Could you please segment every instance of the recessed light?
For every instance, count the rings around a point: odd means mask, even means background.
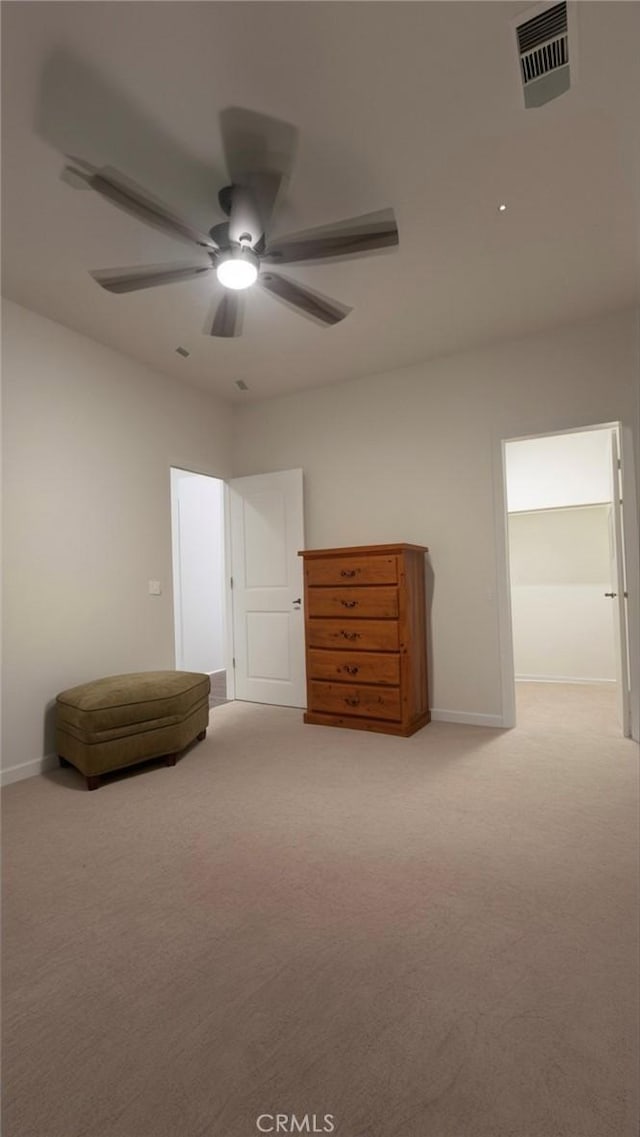
[[[498,212],[503,213],[507,211],[507,204],[505,203],[500,203],[498,206]]]

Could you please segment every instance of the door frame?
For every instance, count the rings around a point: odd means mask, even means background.
[[[223,485],[223,515],[224,545],[225,581],[224,595],[226,640],[225,647],[226,676],[226,697],[228,701],[234,701],[236,696],[235,689],[235,658],[233,608],[233,596],[231,582],[231,519],[229,479],[225,478]]]
[[[493,448],[494,510],[496,562],[496,590],[501,682],[502,727],[513,728],[516,724],[516,686],[513,642],[508,529],[508,516],[506,462],[506,445],[511,442],[580,433],[597,430],[617,430],[621,458],[624,508],[622,517],[624,558],[628,594],[627,607],[631,738],[640,742],[640,562],[637,503],[632,430],[618,422],[585,425],[529,434],[495,438]]]

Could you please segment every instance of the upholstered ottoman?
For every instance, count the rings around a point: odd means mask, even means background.
[[[72,764],[86,776],[88,790],[98,789],[101,774],[145,761],[151,758],[164,756],[166,765],[174,765],[178,754],[196,739],[204,740],[208,723],[210,680],[207,674],[181,671],[154,671],[111,676],[80,685],[60,693],[56,701],[56,745],[61,765]]]

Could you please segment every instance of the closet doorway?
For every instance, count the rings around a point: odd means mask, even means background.
[[[628,632],[619,459],[619,437],[617,425],[574,432],[510,440],[504,443],[509,581],[517,724],[524,727],[549,726],[585,728],[608,733],[630,734]]]
[[[175,656],[177,669],[209,673],[211,680],[211,706],[227,701],[227,642],[226,617],[224,481],[194,472],[172,467],[170,471],[171,481],[171,504]]]

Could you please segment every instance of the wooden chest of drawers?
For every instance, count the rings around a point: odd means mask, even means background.
[[[401,544],[302,551],[304,571],[307,691],[308,701],[304,722],[409,736],[430,721],[427,685],[425,579],[424,568],[425,547]]]

